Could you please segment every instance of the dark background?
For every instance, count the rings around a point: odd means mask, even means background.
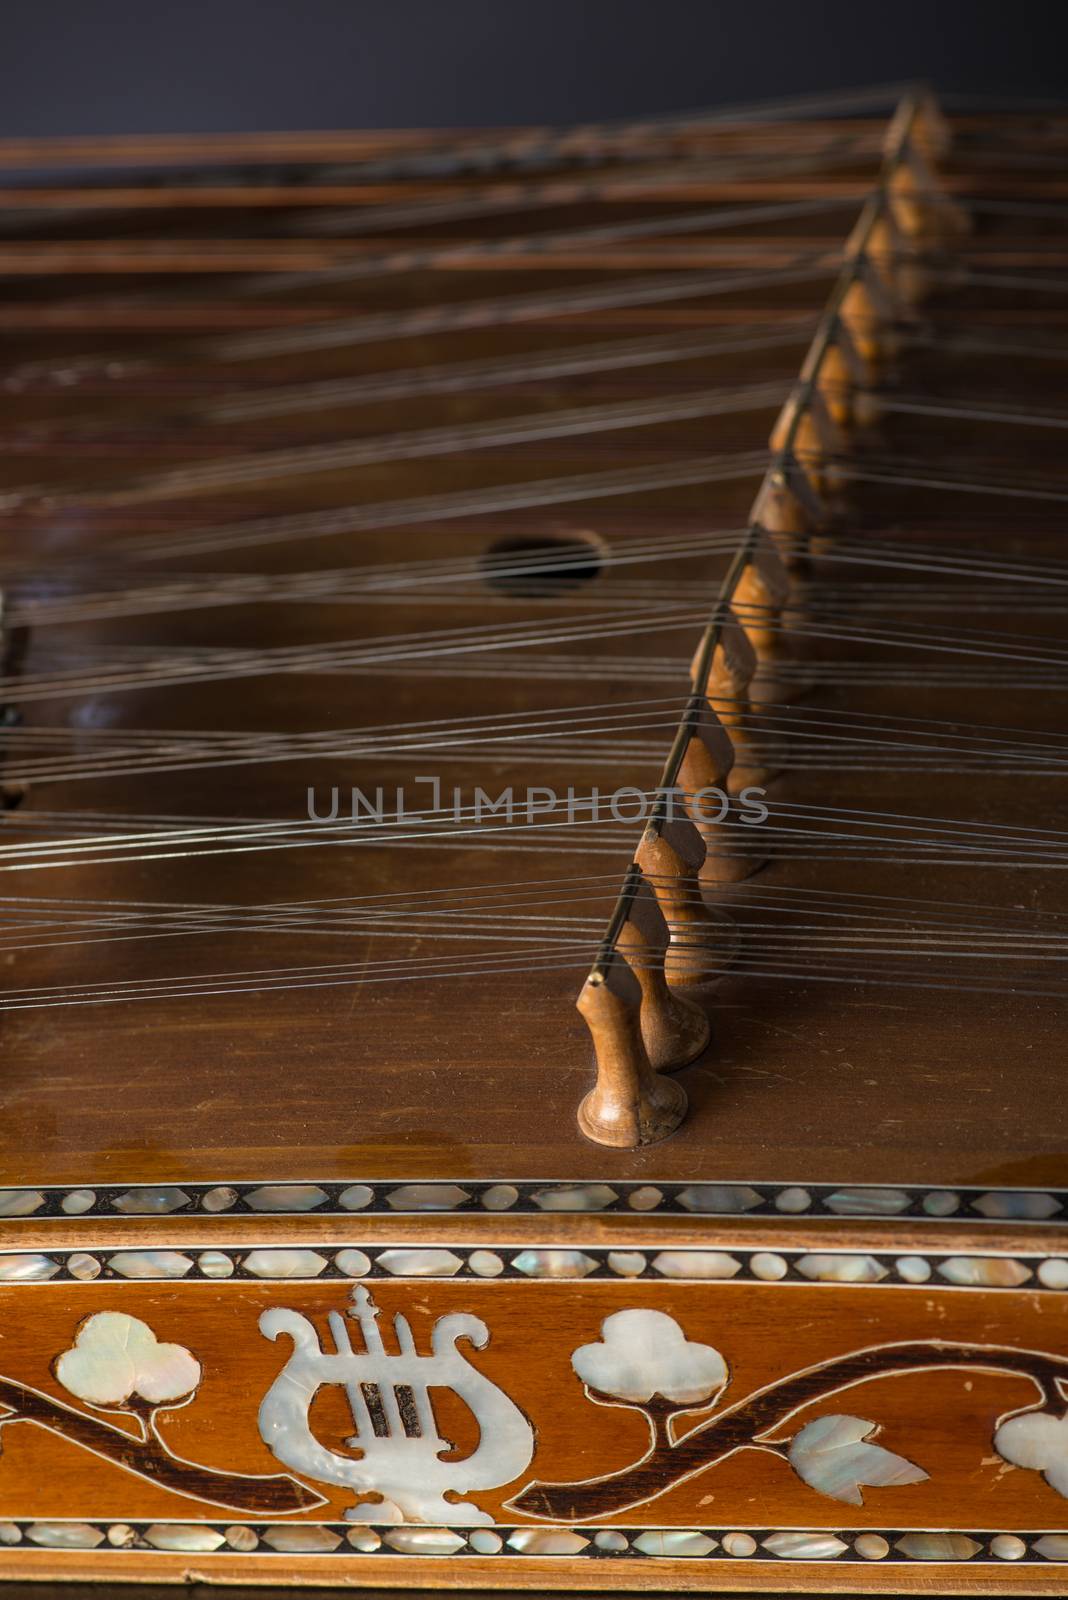
[[[0,0],[0,136],[523,123],[609,118],[924,77],[946,91],[975,95],[1068,96],[1068,0],[590,0],[36,0]]]

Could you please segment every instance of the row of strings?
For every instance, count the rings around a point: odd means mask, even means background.
[[[111,518],[117,531],[70,571],[13,565],[5,583],[8,627],[33,628],[34,668],[3,679],[0,697],[14,705],[252,676],[499,672],[573,678],[576,663],[557,647],[664,633],[669,654],[647,666],[674,694],[556,706],[506,719],[489,715],[298,734],[35,726],[31,715],[0,729],[8,794],[30,793],[4,820],[22,839],[0,848],[0,871],[310,848],[467,848],[621,858],[635,832],[626,807],[650,804],[665,739],[683,711],[678,659],[705,622],[717,587],[707,562],[734,554],[748,530],[731,528],[613,538],[597,556],[598,582],[586,583],[587,551],[323,568],[291,573],[154,573],[142,563],[614,497],[665,487],[759,477],[768,458],[757,449],[347,508],[128,534],[122,518],[155,501],[350,467],[778,408],[788,387],[781,382],[698,389],[671,376],[646,398],[316,445],[217,455],[235,424],[428,393],[463,392],[677,364],[695,356],[737,355],[806,340],[812,323],[595,344],[268,389],[236,390],[227,370],[240,361],[444,331],[827,280],[836,251],[756,270],[752,242],[717,251],[726,271],[675,270],[664,278],[480,300],[204,341],[154,368],[209,458],[100,492],[19,487],[7,496],[8,517],[30,521],[75,510]],[[7,989],[0,1006],[68,1005],[362,982],[588,966],[619,885],[617,872],[518,881],[508,891],[471,884],[448,891],[257,905],[186,905],[0,896],[0,940],[7,950],[271,933],[427,942],[433,952],[114,982]],[[738,605],[738,618],[782,637],[773,677],[802,693],[845,665],[790,651],[791,641],[855,642],[867,655],[844,668],[867,688],[923,677],[950,684],[986,670],[1000,683],[1068,687],[1068,648],[1018,629],[947,629],[913,616],[923,604],[973,613],[1060,615],[1068,563],[982,554],[945,542],[845,534],[814,551],[788,608],[776,616]],[[39,811],[31,787],[129,773],[421,755],[459,764],[574,752],[636,782],[608,819],[592,794],[545,801],[517,817],[488,816],[459,783],[447,805],[365,818],[231,819]],[[722,898],[739,907],[733,975],[969,987],[975,961],[1027,960],[1034,993],[1057,992],[1062,930],[1058,914],[777,888],[747,878]],[[746,762],[774,772],[901,770],[1059,775],[1068,745],[1060,734],[761,700],[772,688],[759,673],[746,702],[716,698],[725,717],[744,717]],[[108,619],[244,605],[452,603],[458,594],[499,611],[517,593],[544,617],[294,647],[109,647],[103,658],[53,646],[44,628]],[[771,795],[765,823],[721,822],[732,853],[759,858],[886,860],[1050,869],[1067,860],[1068,833],[786,800]],[[483,246],[380,252],[301,276],[234,279],[229,298],[365,275],[556,250],[600,248],[856,209],[855,194],[692,212],[673,220],[510,236]],[[784,168],[781,148],[578,186],[512,181],[509,193],[363,210],[331,224],[345,235],[601,199],[609,186],[630,194],[735,181],[759,167]],[[936,489],[948,495],[1063,500],[1057,480],[1024,473],[980,479],[948,458],[901,460],[869,447],[832,460],[842,480]],[[1019,407],[1003,394],[940,400],[876,385],[868,395],[873,415],[898,411],[1040,429],[1064,427],[1068,417]],[[32,456],[58,447],[122,456],[146,444],[96,424],[85,418],[22,432],[5,453]],[[1064,280],[991,272],[937,258],[920,261],[928,284],[1065,292]],[[63,372],[70,389],[152,389],[154,362],[91,359]],[[873,148],[868,135],[786,163],[801,181]],[[900,329],[905,346],[967,348],[969,338],[928,323]],[[695,562],[685,601],[654,573],[666,557]],[[9,393],[55,383],[55,372],[27,363],[7,375]],[[582,654],[583,673],[616,677],[626,656]],[[872,583],[842,579],[847,567],[876,570]],[[887,572],[926,580],[888,585]],[[1031,206],[1054,223],[1063,209]],[[629,589],[616,570],[638,568]]]

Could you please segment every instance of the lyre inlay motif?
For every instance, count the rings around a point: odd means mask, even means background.
[[[294,1351],[259,1407],[259,1426],[262,1437],[280,1462],[317,1481],[353,1488],[362,1497],[347,1514],[352,1520],[480,1523],[493,1519],[470,1502],[445,1500],[446,1491],[455,1495],[508,1483],[528,1466],[534,1450],[533,1430],[520,1409],[455,1347],[462,1338],[481,1349],[490,1339],[485,1323],[473,1315],[458,1313],[439,1318],[431,1335],[432,1355],[418,1354],[408,1319],[399,1313],[392,1318],[399,1353],[388,1353],[377,1320],[379,1312],[365,1287],[356,1289],[351,1317],[358,1324],[364,1349],[354,1349],[344,1316],[332,1311],[328,1318],[335,1350],[323,1350],[313,1324],[302,1314],[281,1308],[268,1309],[260,1319],[260,1330],[271,1340],[288,1333],[294,1343]],[[346,1443],[360,1454],[350,1458],[328,1450],[312,1433],[308,1413],[317,1391],[324,1383],[344,1386],[356,1432]],[[481,1435],[475,1451],[462,1461],[440,1459],[451,1446],[439,1433],[430,1396],[431,1386],[448,1388],[473,1412]]]

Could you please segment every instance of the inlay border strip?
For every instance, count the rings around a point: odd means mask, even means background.
[[[49,1283],[114,1281],[221,1282],[367,1281],[590,1282],[758,1282],[779,1287],[792,1284],[878,1287],[1058,1293],[1068,1290],[1068,1255],[1038,1254],[866,1251],[843,1249],[719,1249],[692,1247],[565,1247],[528,1245],[468,1246],[451,1242],[439,1244],[189,1246],[0,1251],[0,1287],[25,1287]]]
[[[810,1565],[817,1564],[998,1566],[1024,1564],[1046,1567],[1068,1564],[1068,1535],[1059,1531],[1000,1532],[953,1529],[739,1528],[543,1527],[497,1523],[491,1527],[433,1527],[342,1522],[303,1523],[86,1519],[20,1519],[0,1521],[0,1553],[37,1548],[84,1557],[119,1552],[152,1555],[278,1556],[288,1561],[328,1557],[406,1559],[429,1556],[452,1559],[627,1561]]]
[[[200,1214],[273,1216],[338,1215],[620,1214],[719,1217],[828,1218],[863,1221],[907,1220],[925,1222],[962,1218],[970,1224],[1012,1221],[1047,1223],[1068,1220],[1068,1189],[1007,1187],[739,1182],[734,1183],[592,1180],[335,1180],[36,1186],[0,1188],[0,1222],[153,1217]]]

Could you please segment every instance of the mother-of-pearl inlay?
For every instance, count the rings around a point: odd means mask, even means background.
[[[260,1329],[272,1341],[284,1336],[292,1340],[293,1350],[259,1408],[260,1436],[282,1463],[306,1477],[355,1490],[359,1499],[347,1515],[367,1521],[490,1523],[490,1515],[459,1495],[511,1482],[529,1465],[534,1449],[533,1429],[519,1408],[457,1349],[461,1340],[481,1349],[490,1338],[483,1321],[464,1312],[443,1316],[433,1326],[430,1355],[418,1354],[409,1321],[398,1313],[392,1320],[396,1355],[387,1351],[377,1320],[379,1314],[365,1287],[356,1288],[351,1316],[359,1335],[354,1347],[347,1320],[335,1311],[328,1317],[334,1349],[324,1349],[310,1320],[295,1311],[273,1308],[260,1317]],[[342,1386],[352,1411],[354,1433],[348,1444],[360,1451],[359,1459],[330,1452],[313,1434],[309,1413],[314,1396],[324,1383]],[[430,1389],[448,1389],[470,1410],[480,1429],[475,1450],[462,1459],[444,1458],[448,1443],[439,1436]]]

